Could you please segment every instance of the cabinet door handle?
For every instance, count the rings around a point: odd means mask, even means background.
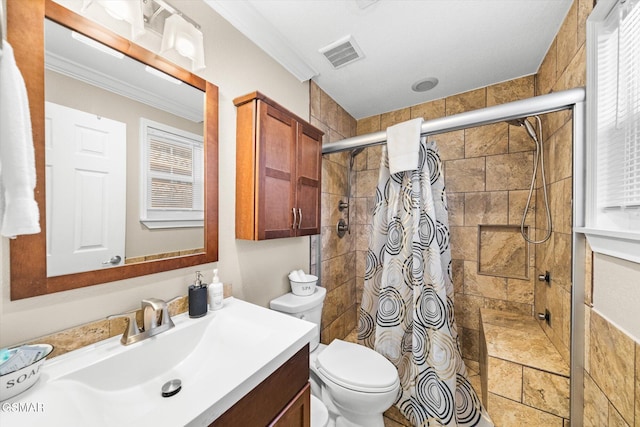
[[[297,217],[296,208],[292,208],[293,214],[293,223],[292,228],[295,229],[296,227]]]
[[[303,218],[301,208],[298,208],[299,217],[298,228],[299,229],[301,228],[302,218]]]

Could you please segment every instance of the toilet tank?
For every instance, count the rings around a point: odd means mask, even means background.
[[[298,296],[290,292],[275,299],[270,302],[270,309],[277,311],[305,320],[312,322],[316,324],[316,332],[310,343],[310,351],[312,351],[319,345],[321,319],[323,303],[326,295],[326,288],[317,286],[313,294],[306,296]]]

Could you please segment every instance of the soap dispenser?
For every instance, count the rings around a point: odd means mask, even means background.
[[[208,291],[209,307],[210,310],[220,310],[223,306],[223,298],[224,300],[223,291],[223,285],[220,281],[218,275],[218,269],[213,269],[213,278],[211,283],[208,287]]]
[[[202,275],[198,270],[196,273],[196,282],[189,287],[188,297],[189,301],[189,317],[194,318],[198,318],[204,316],[207,312],[207,286],[202,283]]]

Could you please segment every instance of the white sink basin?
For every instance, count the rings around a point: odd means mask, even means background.
[[[55,426],[122,426],[126,425],[151,426],[208,425],[303,347],[313,336],[316,325],[232,298],[227,298],[223,309],[199,319],[191,319],[185,314],[174,317],[175,328],[127,347],[120,344],[119,336],[46,361],[38,383],[24,393],[2,403],[0,423],[3,427],[40,425]],[[162,385],[173,379],[181,379],[182,390],[174,396],[166,398],[161,395]]]

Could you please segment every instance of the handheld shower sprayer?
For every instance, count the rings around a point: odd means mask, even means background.
[[[537,132],[526,117],[509,120],[506,122],[511,125],[525,128],[529,136],[534,142],[536,146],[534,161],[534,168],[531,183],[527,200],[522,217],[520,230],[523,237],[528,243],[537,244],[543,243],[550,238],[552,230],[552,221],[549,204],[547,190],[545,173],[544,168],[544,154],[542,144],[542,123],[540,117],[536,115],[535,118],[537,122],[538,132]],[[524,229],[527,214],[529,210],[537,175],[538,164],[540,164],[542,181],[542,185],[547,221],[547,234],[540,240],[530,239]]]

